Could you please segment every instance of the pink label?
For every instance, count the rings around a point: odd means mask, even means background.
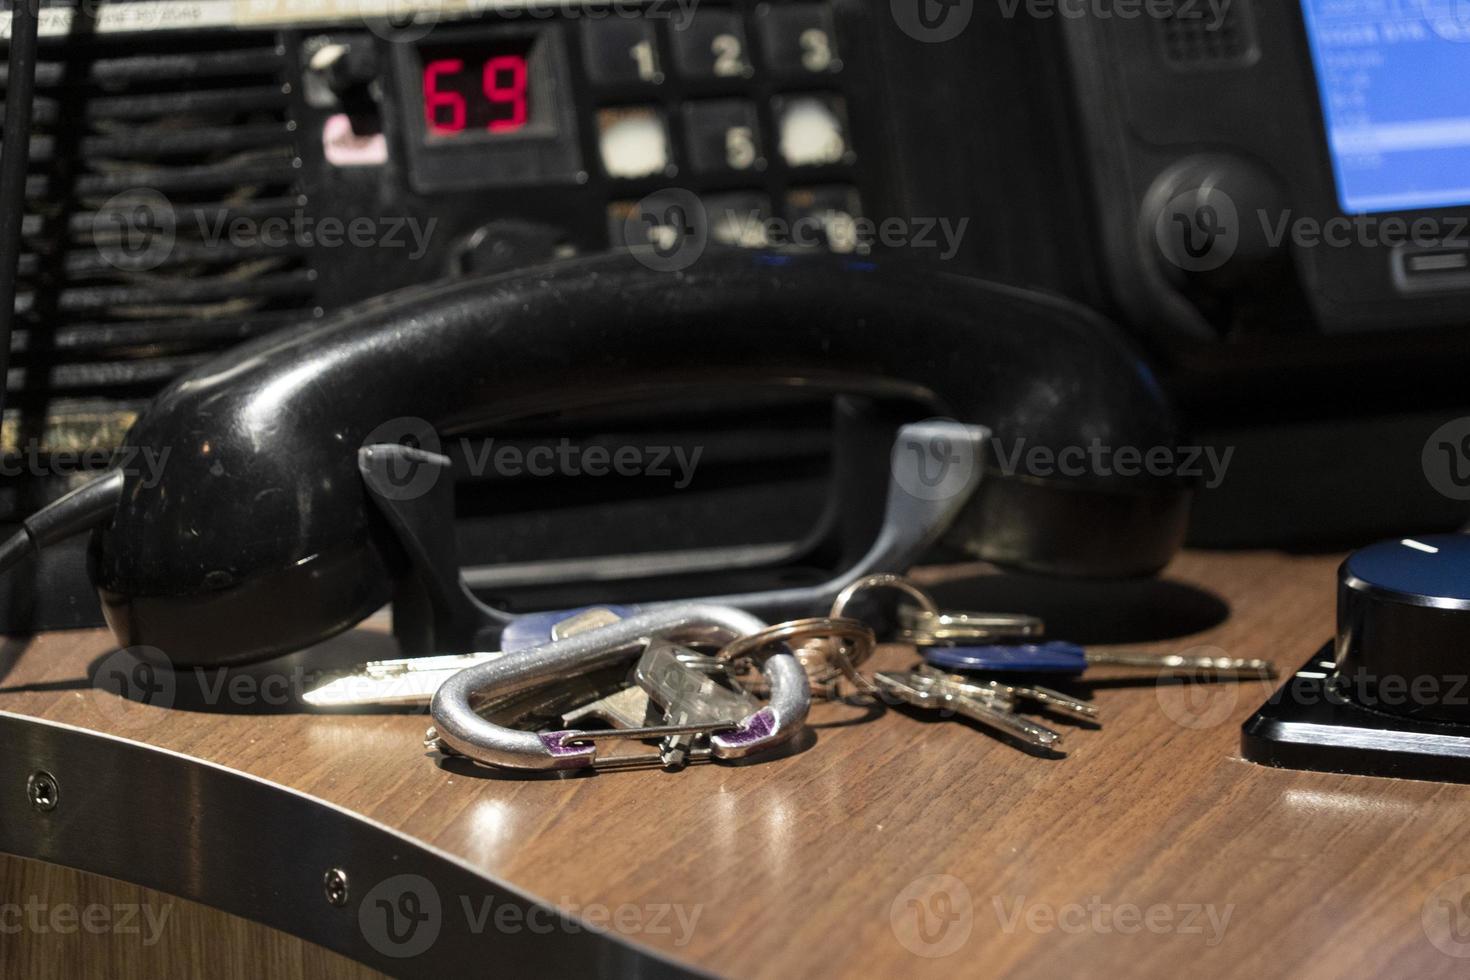
[[[347,114],[336,114],[327,119],[323,128],[323,144],[325,157],[330,164],[340,167],[381,165],[387,162],[388,154],[385,136],[381,133],[368,136],[360,136],[354,133]]]

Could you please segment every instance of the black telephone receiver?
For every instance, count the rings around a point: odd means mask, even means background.
[[[178,380],[159,395],[129,433],[128,444],[170,454],[160,482],[125,477],[115,512],[94,534],[88,564],[119,642],[160,647],[175,663],[215,665],[260,659],[299,649],[345,630],[390,600],[407,559],[365,491],[357,451],[385,421],[423,418],[444,436],[535,413],[718,384],[799,385],[813,390],[910,395],[961,421],[988,426],[999,441],[1034,447],[1175,445],[1175,421],[1150,372],[1112,324],[1064,300],[935,271],[932,267],[811,255],[712,250],[684,272],[656,272],[639,252],[614,252],[488,278],[418,287],[368,301],[303,329],[285,330],[244,345]],[[1177,481],[1112,475],[1044,480],[989,470],[947,539],[979,557],[1039,570],[1108,575],[1149,573],[1167,561],[1181,540],[1188,490]]]

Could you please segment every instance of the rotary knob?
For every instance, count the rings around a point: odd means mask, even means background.
[[[1345,697],[1368,708],[1411,717],[1470,724],[1470,535],[1444,534],[1382,542],[1354,552],[1339,569],[1338,618],[1334,681]]]

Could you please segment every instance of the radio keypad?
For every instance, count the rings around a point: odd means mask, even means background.
[[[823,166],[846,162],[849,154],[845,108],[840,98],[824,94],[805,94],[776,98],[774,106],[778,130],[778,148],[787,165],[793,167]]]
[[[648,20],[628,18],[615,18],[588,24],[582,35],[583,53],[587,71],[593,82],[601,85],[660,84],[665,80],[660,62],[655,23]]]
[[[733,78],[749,78],[753,73],[745,31],[740,16],[732,10],[701,9],[683,23],[672,25],[670,32],[676,66],[683,77],[694,79]]]
[[[696,171],[703,173],[738,172],[764,169],[765,165],[755,104],[741,99],[691,101],[683,106],[685,137],[690,163]]]
[[[667,128],[659,111],[650,107],[605,108],[597,113],[599,148],[604,169],[611,178],[633,179],[656,176],[669,170],[670,162]]]
[[[755,248],[803,244],[848,253],[865,250],[856,233],[858,194],[852,185],[855,157],[849,135],[846,105],[837,76],[844,68],[836,45],[831,7],[818,2],[727,4],[711,0],[686,17],[592,20],[580,24],[584,59],[593,91],[603,171],[619,189],[609,208],[609,229],[615,244],[632,235],[623,225],[634,199],[672,188],[695,196],[705,208],[709,242]],[[800,222],[800,241],[793,229]]]
[[[794,189],[786,195],[785,210],[793,243],[800,245],[823,245],[831,251],[841,254],[849,254],[868,250],[857,234],[857,216],[861,213],[858,195],[854,188],[841,185]]]
[[[808,76],[835,73],[843,68],[839,57],[829,8],[825,4],[809,3],[765,4],[758,10],[756,20],[760,34],[765,64],[774,72],[783,76]]]

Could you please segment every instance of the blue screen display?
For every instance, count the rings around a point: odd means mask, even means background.
[[[1324,112],[1341,208],[1350,214],[1470,205],[1470,0],[1302,0]]]

